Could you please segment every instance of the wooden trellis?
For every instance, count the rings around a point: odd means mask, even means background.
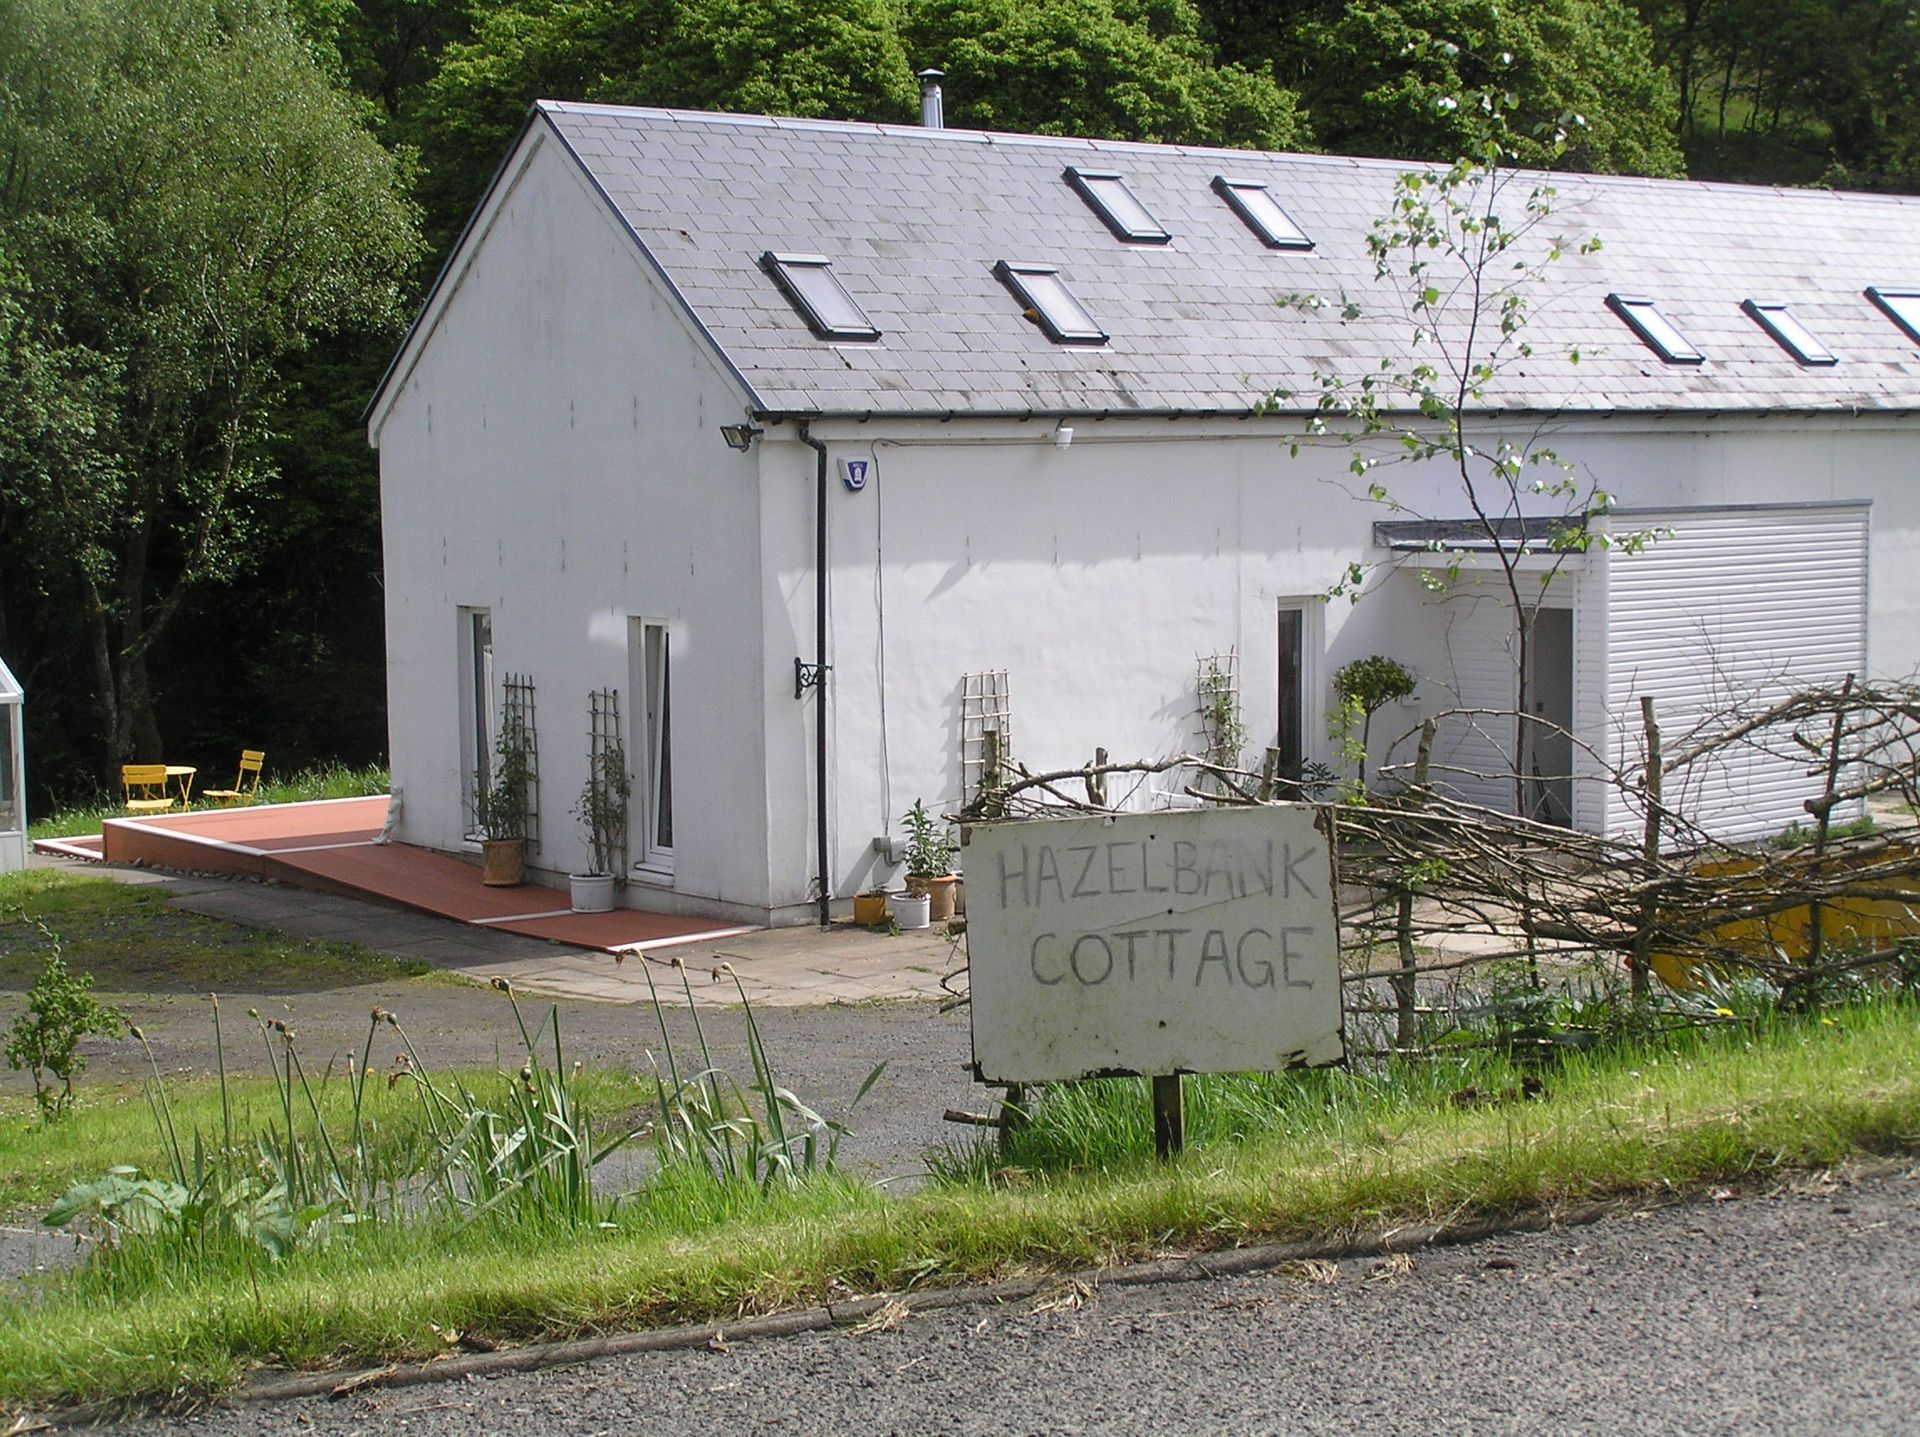
[[[1003,787],[1012,761],[1010,689],[1007,670],[964,673],[962,683],[960,745],[963,808],[973,805],[983,791]]]
[[[590,692],[589,774],[596,778],[604,773],[610,759],[629,784],[625,769],[625,755],[619,690],[610,688]],[[615,871],[623,880],[629,865],[628,829],[623,809],[614,834],[619,861]]]
[[[531,675],[507,673],[502,680],[502,727],[517,722],[525,736],[528,777],[526,800],[526,847],[529,854],[539,851],[540,814],[539,797],[540,791],[538,733],[536,719],[535,685]]]

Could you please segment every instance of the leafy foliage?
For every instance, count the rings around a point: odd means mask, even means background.
[[[400,312],[402,279],[417,250],[404,165],[366,133],[358,104],[335,87],[283,10],[269,0],[16,0],[0,14],[0,244],[25,276],[9,380],[39,400],[27,424],[10,424],[4,494],[30,518],[12,549],[31,564],[42,600],[79,614],[99,772],[136,753],[159,753],[148,656],[195,588],[226,583],[251,568],[257,507],[273,494],[271,442],[281,402],[280,365],[324,331],[389,324]]]
[[[906,834],[905,863],[909,877],[920,878],[939,877],[951,872],[951,861],[958,847],[950,836],[950,827],[928,811],[923,799],[917,799],[902,819]]]
[[[1199,9],[1189,0],[906,0],[903,33],[917,64],[935,65],[949,72],[948,122],[963,127],[1121,139],[1282,149],[1306,146],[1310,134],[1293,95],[1275,82],[1267,65],[1220,65],[1202,36]]]
[[[1672,75],[1679,100],[1679,137],[1692,174],[1705,178],[1915,190],[1920,182],[1920,14],[1896,0],[1637,0],[1639,11],[1653,34],[1653,60]]]
[[[1237,672],[1237,654],[1203,656],[1199,663],[1197,685],[1207,761],[1225,768],[1239,768],[1248,740],[1243,717]]]
[[[446,237],[478,196],[534,98],[548,98],[830,118],[906,121],[918,95],[889,0],[638,0],[545,0],[483,7],[470,40],[449,45],[422,101],[422,152],[427,171],[425,196],[438,235]]]
[[[1355,660],[1339,668],[1332,677],[1332,687],[1340,702],[1338,724],[1350,724],[1352,716],[1357,713],[1361,724],[1358,759],[1360,781],[1364,784],[1366,760],[1370,742],[1370,724],[1374,713],[1389,703],[1411,696],[1417,687],[1417,679],[1410,669],[1388,656],[1372,655]]]
[[[1508,372],[1526,364],[1534,353],[1525,333],[1536,285],[1571,250],[1587,254],[1601,247],[1597,235],[1569,238],[1549,228],[1558,193],[1550,183],[1521,176],[1510,122],[1520,102],[1511,92],[1487,90],[1450,99],[1449,110],[1466,113],[1479,136],[1469,151],[1448,167],[1405,172],[1396,180],[1392,204],[1368,234],[1377,278],[1391,286],[1393,319],[1406,326],[1407,347],[1363,374],[1322,373],[1310,432],[1350,446],[1349,468],[1369,499],[1397,513],[1413,512],[1379,479],[1382,465],[1431,466],[1444,481],[1441,493],[1461,508],[1427,544],[1446,563],[1415,571],[1424,585],[1444,589],[1458,580],[1470,556],[1488,557],[1512,623],[1515,732],[1510,754],[1518,811],[1524,811],[1533,740],[1530,651],[1534,622],[1563,559],[1596,546],[1644,547],[1652,532],[1607,533],[1591,523],[1611,510],[1612,497],[1541,443],[1537,426],[1515,433],[1490,395]],[[1357,600],[1374,575],[1356,562],[1333,589]],[[1293,295],[1282,303],[1320,308],[1325,297]],[[1342,295],[1342,316],[1361,318],[1363,306]],[[1546,557],[1544,572],[1521,574],[1536,555]],[[1557,151],[1571,140],[1564,132],[1556,137]],[[1277,390],[1268,403],[1292,397]]]
[[[1464,108],[1465,97],[1485,90],[1511,97],[1511,143],[1517,163],[1605,172],[1680,175],[1683,166],[1674,133],[1678,113],[1672,83],[1652,59],[1650,35],[1626,0],[1360,0],[1352,5],[1332,0],[1285,6],[1260,5],[1248,0],[1213,0],[1206,7],[1226,58],[1249,64],[1271,63],[1282,82],[1297,86],[1320,143],[1333,151],[1435,161],[1474,151],[1478,140],[1477,120]]]
[[[92,997],[93,975],[69,973],[58,938],[38,919],[34,924],[52,947],[27,995],[27,1008],[11,1028],[4,1051],[10,1069],[28,1071],[34,1085],[34,1097],[43,1122],[52,1122],[70,1111],[73,1099],[72,1082],[86,1067],[86,1057],[78,1051],[80,1041],[87,1036],[122,1036],[128,1024],[124,1014]]]
[[[623,746],[615,736],[590,757],[590,772],[573,809],[580,821],[590,849],[592,874],[618,874],[626,850],[628,814],[632,788]]]
[[[528,838],[528,824],[531,812],[532,744],[524,718],[510,708],[502,710],[492,763],[477,770],[474,781],[475,824],[481,833],[489,839]]]

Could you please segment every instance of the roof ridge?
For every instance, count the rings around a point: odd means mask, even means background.
[[[1315,167],[1412,172],[1443,169],[1450,162],[1322,152],[1271,150],[953,128],[929,128],[913,124],[639,106],[544,99],[534,101],[535,108],[548,112],[666,121],[674,124],[764,128],[777,131],[863,134],[895,139],[936,143],[1090,150],[1101,153],[1171,154],[1186,157],[1254,159]],[[1835,201],[1878,204],[1901,208],[1920,204],[1920,196],[1870,191],[1626,174],[1517,168],[1509,172],[1513,177],[1561,183],[1578,182],[1606,188],[1644,187],[1736,195],[1767,195],[1807,202]]]

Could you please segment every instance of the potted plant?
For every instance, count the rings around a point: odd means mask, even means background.
[[[574,912],[609,912],[614,907],[614,892],[626,846],[628,808],[631,790],[623,749],[617,738],[609,738],[590,759],[588,776],[573,809],[588,843],[590,864],[588,871],[570,874],[571,906]]]
[[[868,927],[879,927],[888,921],[888,893],[884,883],[876,880],[873,886],[855,896],[853,902],[853,921],[858,925]]]
[[[896,926],[903,931],[924,929],[930,926],[930,895],[925,892],[917,893],[907,892],[891,895],[891,915]]]
[[[923,801],[918,799],[903,817],[906,837],[907,894],[928,897],[930,921],[947,921],[954,914],[956,877],[952,871],[951,860],[958,847],[951,839],[949,826],[928,812]]]
[[[523,719],[510,712],[503,715],[490,776],[484,767],[476,773],[474,806],[477,826],[482,836],[483,882],[486,886],[519,886],[525,879],[525,846],[530,809],[529,790],[532,779],[531,741]]]

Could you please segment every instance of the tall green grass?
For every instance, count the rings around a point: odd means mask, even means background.
[[[252,1275],[229,1263],[177,1273],[133,1299],[105,1303],[94,1269],[36,1287],[34,1300],[0,1308],[0,1400],[152,1396],[221,1387],[256,1363],[327,1364],[419,1357],[443,1350],[448,1330],[517,1340],[691,1319],[720,1319],[823,1299],[837,1282],[859,1290],[898,1289],[1247,1242],[1322,1235],[1622,1194],[1685,1192],[1704,1183],[1770,1179],[1781,1170],[1920,1145],[1920,1043],[1913,1005],[1884,1000],[1805,1019],[1770,1015],[1749,1026],[1703,1031],[1660,1051],[1631,1045],[1570,1055],[1533,1097],[1503,1086],[1497,1063],[1415,1081],[1356,1081],[1335,1073],[1196,1083],[1193,1146],[1181,1161],[1157,1164],[1144,1134],[1144,1095],[1123,1085],[1076,1089],[1043,1103],[1012,1162],[956,1162],[928,1188],[894,1201],[827,1171],[761,1190],[691,1162],[644,1186],[601,1226],[564,1231],[458,1221],[442,1213],[408,1225],[376,1225],[298,1251]],[[1094,1125],[1113,1135],[1097,1144],[1067,1142],[1065,1130]]]
[[[370,796],[387,793],[390,785],[390,772],[381,765],[352,768],[335,762],[263,779],[258,802],[285,803]],[[99,833],[104,819],[126,816],[124,807],[107,794],[90,803],[75,804],[29,822],[30,839],[82,836]],[[196,787],[225,787],[233,776],[220,765],[202,768],[196,779]],[[202,811],[216,806],[198,801],[191,808]]]

